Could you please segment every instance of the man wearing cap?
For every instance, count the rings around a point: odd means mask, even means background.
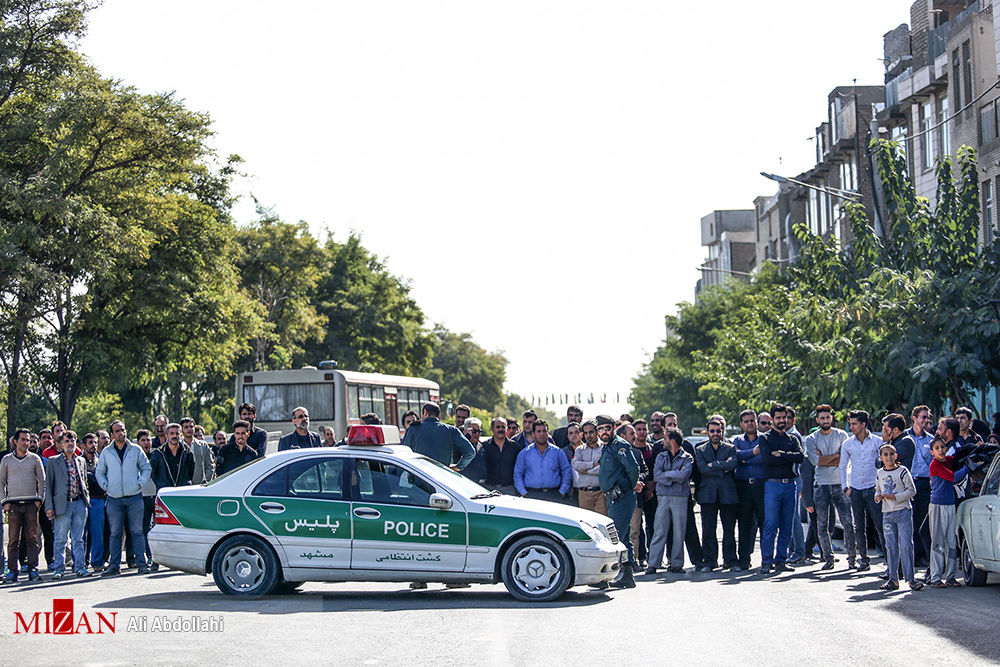
[[[636,564],[635,553],[630,534],[630,520],[636,505],[636,493],[642,490],[642,485],[638,480],[640,467],[633,454],[631,445],[624,439],[614,434],[614,419],[606,415],[600,415],[596,418],[598,434],[603,444],[600,465],[599,481],[601,490],[605,495],[609,517],[614,521],[619,538],[627,548],[628,562],[623,565],[621,577],[610,585],[626,589],[635,587],[633,571]]]

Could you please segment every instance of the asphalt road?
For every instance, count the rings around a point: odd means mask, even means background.
[[[113,580],[87,579],[0,587],[0,661],[4,664],[232,664],[489,665],[700,664],[994,664],[1000,659],[1000,586],[882,593],[875,573],[848,572],[842,560],[833,572],[820,572],[817,565],[766,578],[756,573],[640,576],[637,589],[606,592],[579,587],[552,604],[517,603],[500,585],[448,591],[438,584],[421,593],[397,584],[306,584],[300,593],[257,600],[235,600],[219,593],[210,578],[166,571],[144,577],[132,573]],[[114,634],[61,636],[14,634],[16,610],[24,616],[52,610],[54,598],[73,598],[77,626],[82,611],[96,626],[96,612],[116,612]],[[151,631],[154,621],[165,617],[170,620],[196,618],[206,624],[222,622],[216,632]]]

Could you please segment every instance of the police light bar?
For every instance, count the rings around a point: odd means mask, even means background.
[[[399,431],[397,426],[391,425],[351,425],[347,439],[347,446],[380,446],[385,445],[400,444]]]

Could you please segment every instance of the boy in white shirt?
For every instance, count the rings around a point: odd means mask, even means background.
[[[875,501],[882,504],[883,529],[885,540],[889,578],[880,588],[888,592],[899,589],[899,568],[901,563],[904,577],[912,590],[919,590],[924,586],[914,576],[913,532],[911,499],[916,495],[916,487],[910,471],[905,467],[898,464],[896,448],[890,444],[884,444],[879,450],[879,456],[883,464],[883,468],[876,470],[876,490]]]

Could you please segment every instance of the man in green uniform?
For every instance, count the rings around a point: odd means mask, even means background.
[[[630,534],[630,521],[636,506],[636,493],[642,489],[642,485],[638,480],[640,468],[633,454],[631,445],[624,439],[614,434],[614,419],[606,415],[600,415],[596,418],[598,434],[604,444],[600,462],[600,472],[599,479],[601,491],[605,494],[608,515],[614,522],[619,538],[627,548],[628,560],[622,567],[622,576],[610,585],[620,588],[635,588],[633,572],[636,565],[634,549]]]

